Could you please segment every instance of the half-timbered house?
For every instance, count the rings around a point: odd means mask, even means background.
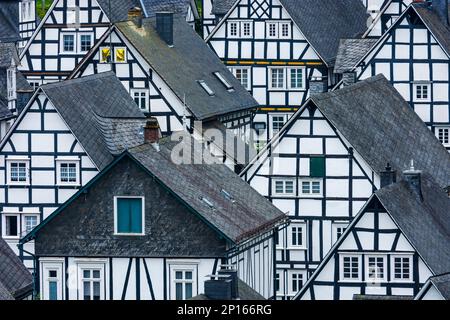
[[[288,119],[308,98],[310,90],[323,92],[335,82],[332,71],[340,39],[347,35],[351,38],[361,36],[367,29],[367,18],[366,9],[360,0],[341,1],[331,0],[316,1],[312,0],[243,0],[235,2],[230,10],[206,39],[209,45],[224,63],[251,93],[261,106],[254,119],[254,126],[258,134],[255,139],[257,143],[264,144],[278,132]]]
[[[21,50],[25,46],[26,42],[30,39],[36,27],[36,7],[35,0],[4,0],[0,2],[0,41],[7,39],[7,41],[17,41],[18,46]]]
[[[420,292],[416,295],[415,300],[450,300],[450,273],[446,273],[446,274],[430,277],[422,288]]]
[[[405,296],[414,297],[430,277],[448,273],[450,268],[450,199],[439,184],[435,183],[427,173],[416,170],[413,166],[404,172],[402,181],[392,185],[394,172],[388,170],[384,172],[386,184],[371,197],[296,297],[302,300],[351,300],[356,295],[369,296]]]
[[[369,198],[380,186],[380,174],[389,162],[394,169],[401,172],[412,158],[422,168],[434,168],[431,174],[443,189],[450,184],[450,156],[384,76],[380,75],[336,91],[312,96],[302,108],[293,116],[279,133],[242,173],[242,177],[254,188],[284,212],[289,212],[292,224],[279,234],[277,260],[278,298],[292,297],[303,285]]]
[[[449,101],[450,93],[449,77],[450,73],[450,25],[448,21],[449,7],[447,0],[438,0],[411,4],[405,12],[396,21],[376,44],[357,60],[356,64],[351,67],[339,65],[336,69],[337,72],[344,72],[350,75],[354,72],[357,80],[362,80],[377,74],[383,74],[401,94],[446,148],[450,150],[450,105]],[[342,52],[347,55],[349,51],[344,48]]]
[[[186,131],[182,142],[168,138],[158,139],[160,135],[156,119],[151,118],[144,129],[145,144],[127,150],[22,240],[21,245],[33,239],[36,245],[35,262],[38,270],[36,282],[42,300],[171,300],[188,299],[204,292],[204,282],[223,269],[232,266],[239,278],[265,298],[274,297],[274,254],[276,229],[286,224],[286,215],[259,194],[223,164],[209,164],[197,161],[204,158],[201,144],[190,139],[190,135]],[[180,150],[189,151],[186,163],[177,158]]]
[[[69,81],[47,85],[39,88],[19,116],[0,145],[0,209],[1,215],[0,224],[1,236],[17,251],[18,240],[43,220],[104,168],[127,146],[141,143],[143,137],[138,133],[140,125],[145,117],[112,72]],[[27,252],[23,258],[27,267],[32,268],[30,257]],[[33,245],[28,243],[24,250],[32,253]]]
[[[203,37],[206,39],[217,25],[224,17],[233,6],[237,0],[202,0],[202,14],[201,18],[202,28]]]
[[[31,298],[33,287],[32,275],[26,268],[18,257],[12,250],[8,244],[0,237],[0,300],[22,300]]]

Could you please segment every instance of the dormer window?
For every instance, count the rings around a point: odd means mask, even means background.
[[[199,80],[198,82],[201,87],[206,91],[209,96],[213,96],[215,95],[214,91],[210,88],[204,80]]]
[[[144,197],[138,197],[120,196],[114,198],[115,230],[115,235],[145,235],[144,227],[145,223]]]
[[[218,79],[226,88],[228,91],[232,91],[233,90],[233,86],[228,82],[220,72],[214,72],[214,74]]]

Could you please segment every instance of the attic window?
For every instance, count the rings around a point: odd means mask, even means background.
[[[234,197],[228,192],[226,190],[222,189],[221,192],[224,197],[228,200],[234,203],[235,201]]]
[[[234,89],[232,85],[228,82],[220,72],[214,72],[213,74],[219,79],[226,88],[228,91],[232,91]]]
[[[201,87],[206,91],[209,96],[214,96],[215,94],[213,90],[208,86],[204,80],[199,80],[198,82]]]
[[[210,209],[214,209],[214,204],[208,199],[204,197],[200,197],[200,200],[210,207]]]

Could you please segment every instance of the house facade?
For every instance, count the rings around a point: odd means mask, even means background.
[[[291,119],[282,130],[241,174],[242,178],[284,212],[289,212],[291,225],[280,233],[277,245],[278,299],[291,299],[318,267],[322,260],[347,228],[349,224],[375,191],[380,188],[380,174],[388,162],[397,170],[402,170],[411,159],[428,164],[423,167],[435,166],[442,189],[449,183],[450,157],[447,153],[402,98],[383,76],[378,76],[334,92],[313,96]],[[397,142],[400,136],[407,138],[410,134],[428,142],[400,147]],[[394,124],[401,124],[399,128],[393,129]],[[388,135],[394,130],[397,135]],[[385,134],[379,135],[379,130]]]
[[[332,70],[340,39],[349,35],[356,37],[363,34],[366,29],[367,13],[361,1],[338,2],[334,1],[297,1],[275,0],[271,1],[249,0],[235,1],[231,8],[206,39],[211,48],[242,84],[255,98],[261,106],[253,121],[254,127],[258,133],[255,138],[257,144],[264,145],[278,132],[288,119],[308,98],[312,87],[315,92],[327,92],[328,86],[335,83]],[[335,17],[332,21],[328,18],[331,14]]]
[[[140,140],[138,131],[140,124],[145,118],[123,87],[113,74],[109,73],[42,87],[34,95],[24,110],[13,124],[0,146],[0,189],[1,235],[18,255],[18,241],[68,199],[114,159],[114,155],[121,152],[121,148]],[[28,268],[33,267],[30,255],[34,250],[32,242],[25,246],[26,253],[21,257]],[[111,92],[105,90],[105,86],[109,86]]]

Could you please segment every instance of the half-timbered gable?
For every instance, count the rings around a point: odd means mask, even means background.
[[[158,24],[154,18],[144,19],[141,27],[130,21],[116,24],[111,33],[106,35],[75,70],[72,77],[95,73],[112,69],[146,114],[157,118],[164,135],[180,130],[185,126],[193,128],[193,121],[205,121],[219,119],[227,128],[237,131],[242,137],[249,131],[252,111],[257,107],[257,103],[210,50],[180,15],[168,16],[168,20],[174,22],[168,24],[170,39],[166,39],[162,34],[158,33]],[[104,56],[112,47],[111,52],[122,49],[127,58],[121,62],[114,58],[111,63],[106,63]]]
[[[450,272],[445,274],[431,277],[425,284],[421,290],[414,299],[417,300],[450,300]]]
[[[380,187],[380,173],[388,163],[402,171],[411,158],[423,163],[423,167],[436,167],[435,177],[443,188],[450,183],[450,157],[403,99],[382,75],[336,91],[314,96],[293,116],[279,133],[241,175],[249,184],[283,211],[288,212],[291,219],[291,225],[279,234],[277,258],[278,296],[282,298],[291,297],[299,290],[374,191]],[[399,142],[408,140],[408,144]]]
[[[138,132],[144,117],[112,72],[99,75],[44,86],[38,90],[15,122],[0,146],[0,194],[1,228],[2,236],[14,249],[19,239],[50,214],[112,161],[116,155],[129,145],[139,144],[142,140]],[[32,245],[28,244],[27,252],[32,252]],[[27,267],[31,267],[31,261],[26,261]]]
[[[365,8],[360,1],[325,1],[263,0],[242,0],[236,2],[206,40],[212,49],[256,99],[261,106],[260,112],[254,117],[254,126],[259,134],[254,140],[263,144],[279,131],[288,118],[307,100],[312,82],[316,83],[315,90],[326,91],[329,84],[335,83],[328,73],[334,63],[340,39],[348,35],[356,37],[365,31],[367,17]]]
[[[240,279],[267,299],[273,296],[274,267],[273,262],[275,230],[285,222],[286,216],[255,191],[224,165],[196,164],[189,161],[176,164],[173,160],[175,149],[194,148],[187,160],[200,159],[202,146],[193,147],[192,140],[172,141],[168,138],[154,139],[153,129],[147,125],[144,132],[147,143],[128,150],[25,238],[22,243],[35,239],[36,247],[36,263],[40,266],[39,289],[42,299],[103,299],[107,300],[134,299],[141,300],[188,299],[204,292],[204,283],[207,275],[215,274],[224,265],[233,265]],[[84,272],[91,272],[90,277],[101,283],[97,289],[83,290],[83,285],[88,279]],[[79,274],[79,281],[67,288],[66,283],[71,283]],[[49,279],[55,279],[56,287],[49,286]],[[129,219],[124,216],[129,213],[133,216]]]
[[[450,68],[450,27],[447,21],[439,15],[437,6],[429,3],[413,3],[391,27],[375,46],[364,55],[350,71],[355,71],[358,81],[382,73],[388,79],[443,144],[450,151],[450,106],[449,102],[450,90],[449,80]]]
[[[450,269],[450,249],[448,245],[450,238],[450,200],[446,192],[426,174],[413,169],[404,172],[404,180],[392,185],[385,186],[374,194],[344,233],[313,275],[295,298],[305,300],[344,300],[353,299],[355,295],[407,296],[414,297],[431,276],[448,273]]]
[[[195,0],[141,0],[141,2],[145,17],[154,17],[157,12],[162,12],[167,11],[175,13],[185,17],[186,21],[191,27],[195,28],[195,25],[199,18],[199,14]]]
[[[202,29],[203,37],[206,39],[217,25],[224,17],[237,1],[238,0],[202,0],[202,17],[201,15]]]

